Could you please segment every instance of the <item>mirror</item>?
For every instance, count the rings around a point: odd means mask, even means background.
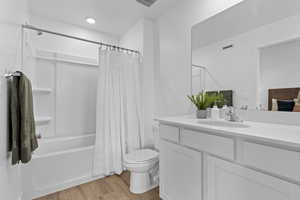
[[[237,5],[193,26],[192,31],[192,93],[195,94],[204,90],[208,92],[216,91],[231,92],[231,104],[237,108],[276,111],[289,111],[300,112],[300,11],[300,1],[294,0],[245,0]]]

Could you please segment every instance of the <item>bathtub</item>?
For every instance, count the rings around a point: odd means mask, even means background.
[[[92,169],[94,148],[95,134],[90,134],[90,135],[71,137],[67,137],[51,139],[39,139],[39,147],[33,155],[31,163],[24,170],[27,177],[26,180],[31,180],[31,197],[36,198],[62,190],[74,186],[103,177],[92,177]]]

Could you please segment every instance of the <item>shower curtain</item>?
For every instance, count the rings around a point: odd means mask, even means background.
[[[118,51],[100,48],[98,84],[96,114],[96,135],[93,172],[94,176],[103,175],[120,174],[123,170],[123,158],[125,154],[141,148],[141,137],[143,134],[143,126],[141,105],[139,69],[140,71],[140,62],[139,55],[135,54],[130,54]]]

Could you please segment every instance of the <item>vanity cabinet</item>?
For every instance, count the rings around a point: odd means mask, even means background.
[[[176,123],[173,125],[160,123],[160,195],[163,200],[300,200],[300,150],[292,146],[276,144],[257,139],[257,142],[248,138],[242,138],[240,132],[236,135],[211,130],[197,129],[193,126],[189,127],[190,125],[181,126]]]
[[[196,149],[200,151],[206,152],[226,158],[232,160],[234,159],[234,142],[233,138],[225,137],[218,136],[213,134],[202,131],[197,131],[185,129],[182,129],[182,133],[180,137],[180,140],[182,145]]]
[[[293,179],[300,182],[300,152],[296,151],[279,148],[250,142],[243,142],[243,148],[241,152],[241,159],[243,164],[275,174],[279,176],[285,177],[291,179]]]
[[[160,191],[161,197],[165,200],[201,200],[202,194],[202,153],[188,149],[176,144],[171,143],[161,139],[160,150]]]
[[[165,140],[177,143],[179,142],[179,136],[180,132],[179,134],[180,129],[177,127],[166,125],[160,125],[160,138],[164,139]]]
[[[207,186],[206,189],[206,198],[204,199],[211,200],[299,200],[300,196],[300,188],[299,186],[262,173],[255,171],[239,165],[216,158],[207,155],[205,166],[206,179],[205,181]]]

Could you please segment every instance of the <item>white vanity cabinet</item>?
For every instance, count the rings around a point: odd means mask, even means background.
[[[166,125],[160,125],[160,190],[161,197],[165,200],[201,200],[202,196],[202,153],[197,151],[192,150],[179,145],[179,128]]]
[[[300,143],[298,148],[293,145],[286,145],[281,141],[274,145],[274,138],[268,142],[255,136],[256,140],[249,139],[250,135],[246,135],[243,138],[240,132],[225,133],[224,131],[208,130],[207,127],[197,127],[189,122],[180,124],[177,120],[173,125],[170,120],[166,125],[162,120],[160,123],[160,191],[162,200],[300,200]]]
[[[265,174],[255,171],[239,165],[216,158],[209,156],[205,160],[205,167],[206,180],[204,180],[206,187],[206,193],[204,199],[211,200],[300,200],[300,188],[299,186]]]
[[[241,156],[241,162],[246,165],[266,171],[284,177],[298,181],[300,184],[300,152],[296,150],[289,150],[281,148],[269,146],[270,145],[264,145],[251,142],[242,142],[242,149],[240,152]]]
[[[161,197],[165,200],[201,200],[202,194],[202,154],[196,151],[191,150],[175,144],[161,140],[160,159],[160,189]]]

